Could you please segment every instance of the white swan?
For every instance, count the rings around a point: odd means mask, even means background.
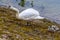
[[[28,8],[30,9],[27,9],[23,11],[20,13],[16,14],[16,17],[19,19],[27,20],[38,19],[43,19],[45,18],[40,16],[38,11],[32,8]]]
[[[23,11],[20,13],[18,12],[20,11],[16,8],[12,6],[9,6],[9,8],[14,10],[17,11],[16,18],[25,20],[36,19],[43,19],[45,18],[40,16],[38,11],[32,8],[27,9]]]
[[[10,8],[18,12],[17,15],[16,13],[16,18],[20,19],[27,20],[39,19],[43,19],[45,18],[40,16],[38,11],[32,8],[27,9],[23,11],[20,13],[19,12],[20,11],[12,6]],[[31,25],[28,21],[27,23],[27,26]]]

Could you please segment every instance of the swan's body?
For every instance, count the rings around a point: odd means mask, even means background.
[[[40,16],[38,11],[32,8],[28,8],[30,9],[27,9],[23,11],[22,12],[17,14],[16,17],[19,19],[27,20],[36,19],[43,19],[45,18]]]

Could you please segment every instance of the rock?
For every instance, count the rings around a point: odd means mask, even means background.
[[[8,37],[8,35],[7,34],[3,34],[2,37],[3,38],[7,39]]]
[[[48,26],[48,30],[51,31],[53,31],[54,32],[59,30],[58,26],[54,25],[50,26]]]
[[[6,40],[8,39],[2,38],[0,38],[0,40]]]

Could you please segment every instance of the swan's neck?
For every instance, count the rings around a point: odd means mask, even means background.
[[[20,19],[19,18],[19,13],[17,13],[16,16],[16,18]]]

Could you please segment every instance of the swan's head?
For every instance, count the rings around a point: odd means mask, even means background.
[[[17,11],[18,14],[19,12],[20,11],[16,8],[10,5],[9,4],[9,8],[13,10]]]

